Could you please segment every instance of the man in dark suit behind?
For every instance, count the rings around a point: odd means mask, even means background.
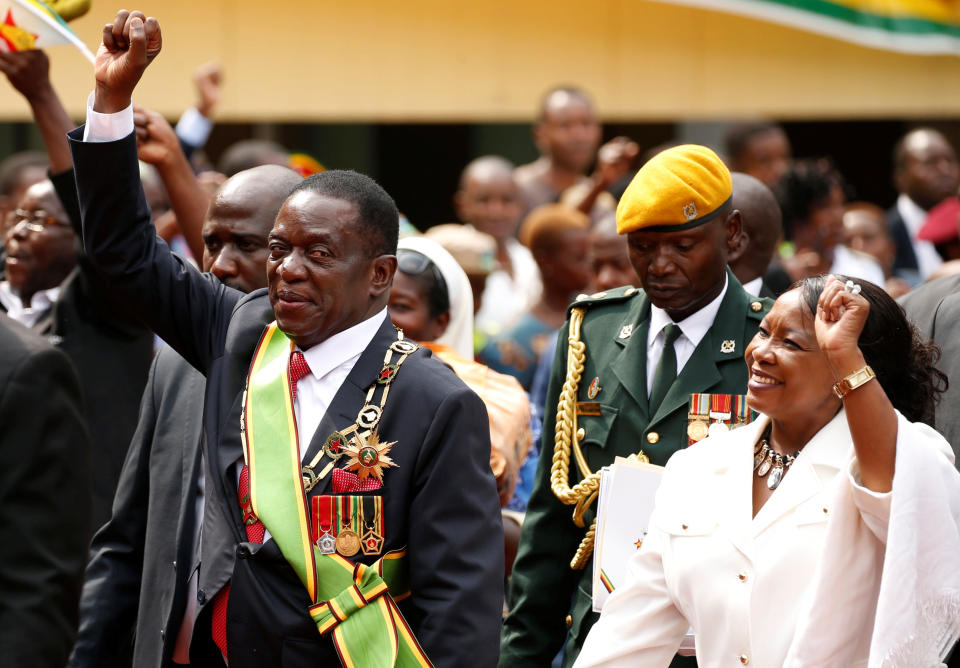
[[[5,315],[0,315],[0,518],[0,606],[0,668],[22,667],[55,668],[63,667],[74,638],[77,618],[76,608],[89,535],[89,439],[82,413],[79,382],[66,356],[41,338]]]
[[[320,633],[307,611],[314,602],[275,539],[268,520],[262,544],[249,527],[259,522],[248,506],[242,515],[238,496],[246,471],[240,421],[248,369],[266,327],[272,320],[304,357],[291,356],[294,365],[309,365],[303,378],[290,384],[299,441],[299,461],[318,477],[306,507],[319,495],[353,493],[346,470],[333,468],[330,437],[356,421],[378,379],[389,382],[390,391],[376,427],[381,440],[394,443],[381,487],[365,493],[382,499],[383,553],[405,549],[410,595],[397,604],[427,655],[438,666],[494,665],[502,605],[503,537],[495,482],[489,468],[489,431],[482,402],[447,368],[421,348],[408,353],[401,369],[384,367],[388,352],[400,337],[386,316],[387,295],[396,266],[398,213],[392,199],[370,179],[350,172],[327,172],[307,178],[283,204],[269,239],[268,290],[245,295],[189,268],[154,237],[138,178],[130,99],[145,66],[161,50],[158,22],[124,10],[105,31],[96,69],[97,84],[86,127],[70,133],[88,253],[114,288],[155,330],[207,378],[204,409],[205,504],[201,543],[197,618],[190,649],[192,664],[217,665],[225,654],[231,667],[334,665],[342,648]],[[218,631],[218,601],[227,601],[224,639]],[[365,555],[355,561],[372,565],[376,557]]]
[[[81,601],[80,628],[69,665],[73,668],[110,668],[130,664],[128,639],[133,638],[133,665],[143,668],[189,663],[189,641],[195,617],[198,540],[204,500],[200,450],[205,378],[172,349],[164,346],[155,358],[142,402],[139,422],[121,474],[110,520],[94,536]],[[241,172],[223,184],[208,211],[202,232],[204,242],[203,267],[226,285],[247,293],[266,287],[267,237],[278,211],[290,190],[302,180],[294,170],[271,164]]]
[[[945,277],[920,286],[898,300],[909,318],[918,328],[923,339],[932,339],[941,349],[942,355],[938,367],[947,374],[950,385],[938,403],[935,418],[935,427],[949,442],[960,460],[960,413],[957,409],[960,404],[960,275]]]
[[[917,239],[917,236],[930,210],[945,199],[957,194],[960,171],[954,149],[941,133],[931,128],[918,128],[904,135],[897,143],[894,150],[894,186],[899,194],[896,204],[887,211],[887,226],[896,246],[893,273],[915,285],[928,277],[943,261],[931,242]]]
[[[41,50],[1,55],[0,66],[14,88],[26,98],[45,144],[50,165],[50,178],[32,186],[17,204],[18,210],[5,240],[7,280],[0,282],[0,308],[59,347],[69,357],[81,382],[85,415],[94,447],[91,452],[91,530],[95,530],[110,517],[110,509],[127,448],[136,426],[139,402],[153,356],[153,336],[144,326],[132,321],[121,304],[107,297],[101,280],[79,249],[80,215],[70,154],[65,135],[73,126],[50,81],[48,59]],[[32,317],[23,318],[25,306]]]

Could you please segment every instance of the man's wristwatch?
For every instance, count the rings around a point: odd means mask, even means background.
[[[842,399],[851,391],[863,385],[877,376],[869,364],[865,366],[842,379],[833,385],[833,391],[838,398]]]

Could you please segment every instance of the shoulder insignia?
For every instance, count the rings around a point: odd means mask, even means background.
[[[578,307],[588,306],[592,304],[605,304],[614,303],[626,300],[636,295],[640,294],[641,291],[631,286],[626,286],[599,292],[590,295],[584,294],[579,294],[571,305]]]

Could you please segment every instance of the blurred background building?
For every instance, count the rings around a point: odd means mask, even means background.
[[[243,137],[273,139],[292,150],[309,153],[328,167],[355,168],[379,179],[410,219],[420,228],[455,219],[451,196],[462,165],[479,154],[500,153],[520,165],[538,156],[530,134],[542,91],[562,82],[582,87],[593,96],[604,122],[604,136],[629,135],[645,150],[667,141],[696,141],[719,147],[731,122],[755,119],[775,120],[784,126],[797,157],[831,155],[859,198],[889,206],[897,196],[890,182],[892,145],[907,129],[922,124],[938,128],[960,147],[960,57],[954,54],[918,55],[873,48],[754,18],[702,8],[636,0],[490,0],[480,3],[410,0],[406,2],[290,0],[279,4],[242,0],[145,0],[136,7],[161,19],[165,49],[137,93],[136,103],[158,110],[172,121],[196,101],[191,72],[204,61],[220,62],[225,82],[206,152],[213,163],[226,146]],[[70,47],[50,48],[54,82],[73,117],[79,120],[93,81],[89,63]],[[23,99],[10,88],[0,99],[0,155],[41,145]],[[90,12],[70,25],[93,50],[99,42],[101,26],[118,8],[95,0]],[[909,0],[926,12],[952,11],[950,2]],[[838,6],[876,3],[846,0]]]

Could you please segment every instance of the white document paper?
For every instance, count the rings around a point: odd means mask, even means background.
[[[600,612],[610,592],[625,580],[628,560],[640,547],[647,532],[655,500],[655,496],[662,477],[663,467],[650,464],[631,461],[617,456],[613,465],[602,469],[597,511],[597,525],[593,563],[593,611]]]

